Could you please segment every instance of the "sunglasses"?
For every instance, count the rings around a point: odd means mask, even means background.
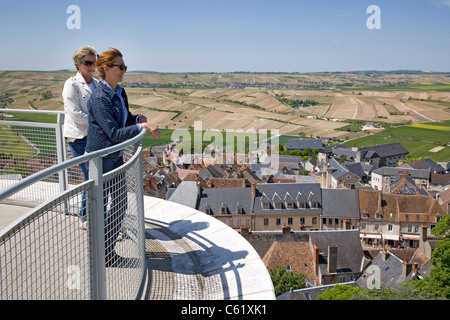
[[[82,60],[81,63],[82,64],[87,65],[85,66],[90,66],[95,65],[96,61],[86,61]]]
[[[121,71],[125,71],[127,70],[127,66],[123,64],[120,65],[116,64],[112,64],[108,66],[111,67],[115,67],[115,66],[119,67]]]

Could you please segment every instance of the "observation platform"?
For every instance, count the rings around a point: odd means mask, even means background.
[[[275,295],[270,276],[260,257],[251,245],[237,232],[218,220],[194,209],[175,203],[156,198],[145,196],[144,201],[144,212],[146,239],[147,275],[143,293],[141,299],[146,300],[251,300],[275,300]],[[0,230],[12,223],[30,210],[30,208],[6,204],[0,204]]]

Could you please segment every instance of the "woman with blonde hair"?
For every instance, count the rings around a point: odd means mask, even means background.
[[[118,144],[136,136],[144,129],[148,130],[154,138],[161,136],[158,128],[148,123],[146,117],[142,115],[134,115],[129,112],[128,100],[125,90],[118,84],[122,81],[127,68],[124,62],[122,53],[117,49],[111,48],[98,56],[96,66],[100,78],[98,86],[88,102],[89,122],[86,150],[87,153],[92,152]],[[104,185],[105,243],[106,265],[110,267],[119,265],[123,259],[114,252],[115,245],[127,207],[127,193],[124,173],[107,181]],[[102,158],[103,173],[108,172],[124,164],[122,151],[117,151]],[[109,207],[107,198],[111,198]]]
[[[87,103],[90,97],[98,85],[98,80],[93,77],[96,67],[95,65],[97,53],[95,49],[89,46],[84,46],[77,49],[73,55],[74,64],[77,70],[77,74],[66,81],[64,87],[62,94],[64,103],[65,119],[63,134],[67,141],[73,157],[76,157],[84,154],[87,141],[88,121],[88,112]],[[82,203],[79,214],[80,224],[80,228],[85,230],[87,226],[86,217],[86,207],[85,194],[83,194]],[[79,166],[83,174],[85,182],[88,178],[88,173],[86,165],[82,162]]]

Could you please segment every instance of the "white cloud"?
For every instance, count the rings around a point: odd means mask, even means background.
[[[450,7],[450,0],[432,0],[432,4],[437,7],[444,6]]]

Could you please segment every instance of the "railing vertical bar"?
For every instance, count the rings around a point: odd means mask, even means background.
[[[91,247],[89,251],[92,255],[90,259],[92,273],[91,290],[91,300],[106,300],[106,277],[105,254],[104,212],[103,195],[103,175],[102,156],[94,158],[89,162],[89,177],[94,180],[90,201],[91,204],[88,219],[89,223],[88,227],[90,240],[89,243]]]

